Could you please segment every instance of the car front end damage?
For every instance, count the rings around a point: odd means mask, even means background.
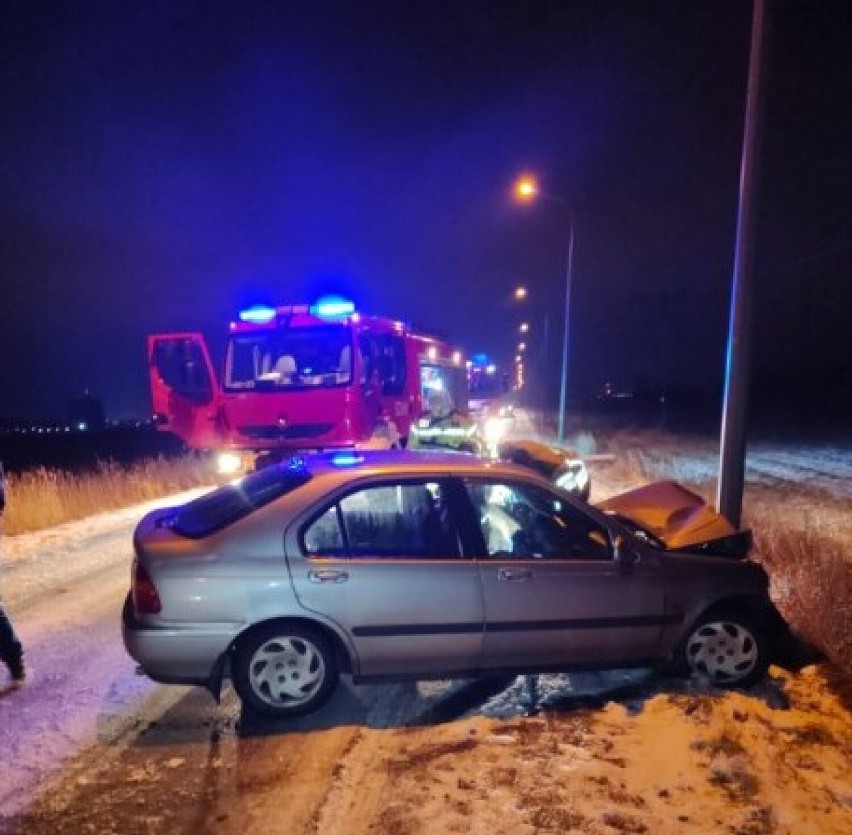
[[[673,481],[659,481],[628,491],[596,504],[597,509],[613,515],[633,527],[634,533],[656,542],[667,551],[710,556],[719,556],[743,559],[750,553],[753,542],[751,530],[738,530],[722,515],[709,506],[702,497]]]

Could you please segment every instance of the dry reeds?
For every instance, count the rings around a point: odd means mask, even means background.
[[[7,476],[7,507],[4,516],[4,533],[11,535],[39,530],[108,510],[121,508],[195,487],[213,484],[218,479],[209,462],[193,456],[177,459],[149,459],[126,467],[113,462],[102,462],[95,470],[77,474],[42,468]]]
[[[845,672],[852,674],[852,507],[849,502],[825,502],[820,505],[783,495],[781,491],[761,490],[760,494],[747,500],[746,511],[755,535],[755,555],[770,574],[772,595],[779,609],[797,633],[819,649]]]

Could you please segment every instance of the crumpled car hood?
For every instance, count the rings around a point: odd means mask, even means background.
[[[723,556],[742,557],[747,555],[751,547],[751,533],[746,530],[739,531],[723,516],[714,510],[699,496],[674,481],[658,481],[621,494],[596,504],[603,512],[615,512],[631,520],[652,533],[663,542],[668,550],[715,554]]]

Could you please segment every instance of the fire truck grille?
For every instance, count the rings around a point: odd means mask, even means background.
[[[245,437],[257,440],[276,440],[306,438],[316,438],[328,433],[333,427],[333,423],[304,423],[287,425],[283,427],[276,425],[251,425],[239,427],[239,432]]]

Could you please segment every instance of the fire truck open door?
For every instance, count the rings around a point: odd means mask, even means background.
[[[203,336],[196,333],[151,334],[148,338],[148,356],[150,381],[155,421],[161,429],[173,432],[194,449],[209,449],[221,444],[220,421],[220,395],[217,380]]]

